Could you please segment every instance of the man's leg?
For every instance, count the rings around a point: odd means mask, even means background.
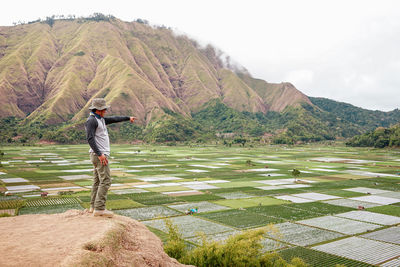
[[[96,154],[95,153],[91,153],[90,156],[94,167],[93,176],[93,183],[91,193],[90,212],[93,212],[95,202],[97,194],[99,183],[100,183],[99,176],[97,169],[97,165],[99,164],[99,160]]]
[[[100,210],[105,210],[107,195],[108,190],[111,185],[111,181],[109,164],[105,165],[102,165],[98,159],[97,157],[98,162],[96,170],[97,170],[98,175],[99,179],[99,183],[97,191],[97,194],[95,199],[94,206],[95,211],[97,210],[102,211]]]

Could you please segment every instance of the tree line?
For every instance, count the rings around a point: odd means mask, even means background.
[[[400,147],[400,124],[389,128],[379,127],[373,131],[360,135],[355,136],[349,140],[346,144],[347,146],[358,147],[373,147],[377,148],[394,147]]]

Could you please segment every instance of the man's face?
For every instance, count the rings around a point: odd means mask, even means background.
[[[96,114],[100,115],[101,117],[105,117],[105,115],[107,111],[107,109],[103,109],[105,110],[96,110]]]

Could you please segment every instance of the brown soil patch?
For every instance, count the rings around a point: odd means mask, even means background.
[[[126,185],[133,186],[139,185],[150,184],[147,182],[135,182],[133,183],[125,183]]]
[[[122,171],[112,171],[112,176],[119,177],[128,177],[132,175],[127,173],[126,173]]]
[[[53,145],[58,143],[52,141],[40,140],[40,141],[35,144],[39,144],[40,146],[40,144],[45,145]]]
[[[75,189],[63,189],[59,190],[61,189],[53,190],[47,190],[45,191],[52,194],[65,191],[79,192],[84,191],[90,191],[90,189],[88,188],[77,188]]]
[[[53,184],[39,184],[42,189],[50,188],[67,187],[77,186],[76,184],[68,183],[57,183]]]
[[[366,179],[371,177],[365,176],[356,175],[350,174],[337,174],[333,176],[337,177],[341,177],[347,179]]]
[[[26,171],[27,172],[32,171],[36,171],[39,169],[37,168],[22,168],[18,170],[21,171]]]
[[[118,186],[114,186],[113,185],[112,190],[124,189],[133,188],[131,186],[123,184],[124,185]]]
[[[203,193],[199,191],[197,192],[184,192],[180,193],[168,194],[166,195],[175,196],[186,196],[195,195],[199,195],[203,194]]]
[[[251,172],[248,170],[234,170],[235,172],[244,173]]]
[[[20,216],[0,218],[0,256],[0,266],[133,266],[184,266],[164,253],[161,240],[152,233],[142,224],[132,219],[116,215],[112,219],[97,217],[83,211],[71,210],[61,214],[24,215]]]
[[[336,181],[348,180],[348,178],[339,177],[335,176],[319,176],[314,178],[317,178],[321,180]]]

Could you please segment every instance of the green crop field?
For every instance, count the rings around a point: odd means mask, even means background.
[[[113,145],[110,164],[113,181],[108,194],[107,207],[118,214],[140,220],[165,241],[167,236],[163,218],[169,217],[184,233],[184,237],[188,244],[196,245],[195,233],[203,231],[210,239],[222,240],[232,234],[248,229],[264,227],[274,223],[277,233],[271,234],[263,241],[266,247],[268,243],[281,244],[278,250],[286,260],[297,256],[303,258],[311,266],[333,266],[340,263],[349,266],[368,266],[368,255],[357,251],[336,252],[334,243],[353,237],[364,240],[370,240],[361,233],[350,235],[332,231],[328,220],[316,227],[303,224],[304,220],[315,219],[328,215],[332,218],[347,218],[348,225],[352,225],[349,221],[359,222],[357,217],[347,217],[348,212],[366,209],[366,217],[375,215],[373,223],[377,229],[370,232],[393,228],[393,234],[400,223],[400,150],[371,149],[310,145],[295,147],[267,146],[263,147],[246,147],[190,146]],[[53,146],[5,146],[0,149],[4,152],[0,167],[0,192],[8,192],[9,196],[0,195],[0,213],[15,212],[15,216],[26,214],[59,213],[71,209],[89,208],[92,170],[87,145],[57,145]],[[376,250],[389,244],[400,250],[400,244],[376,240]],[[386,257],[382,255],[381,263],[400,257],[400,253]],[[185,210],[198,207],[198,214],[186,215]],[[300,176],[295,180],[291,173],[294,168],[300,170]],[[332,249],[327,247],[325,252],[318,251],[318,247],[331,245]],[[42,197],[41,192],[48,192],[48,197]]]

